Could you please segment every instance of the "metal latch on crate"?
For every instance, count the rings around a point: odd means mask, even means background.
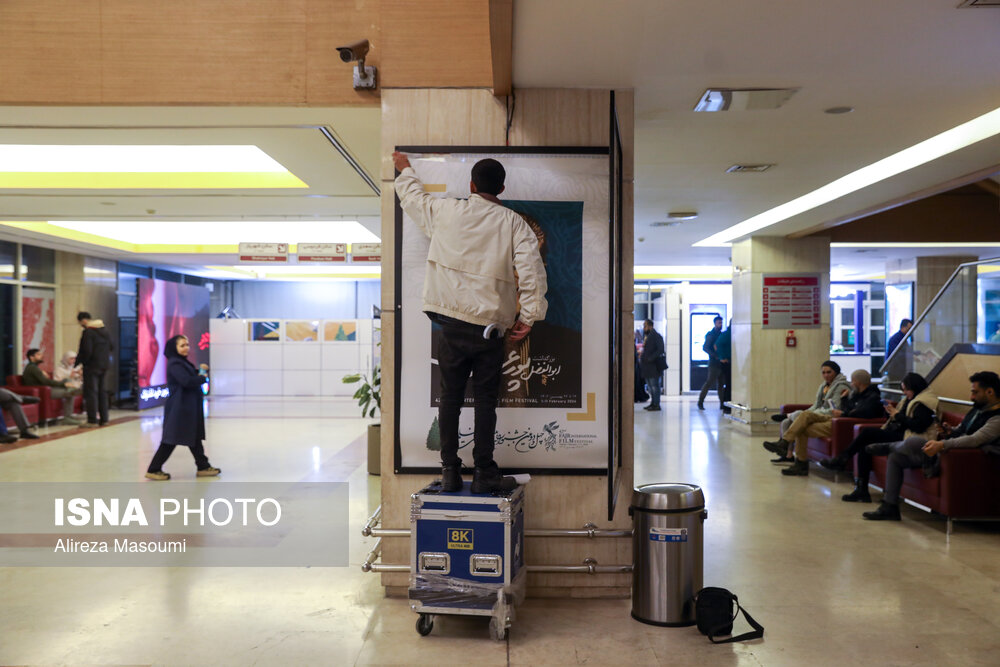
[[[430,553],[426,552],[419,554],[418,562],[418,569],[421,573],[450,574],[450,555],[447,553]]]
[[[470,557],[470,571],[473,575],[488,576],[500,576],[502,573],[502,561],[500,555],[487,555],[475,554]]]

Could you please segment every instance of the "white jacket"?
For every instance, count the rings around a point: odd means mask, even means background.
[[[426,193],[414,170],[408,167],[396,178],[395,188],[403,209],[430,240],[423,296],[423,310],[483,326],[494,323],[505,330],[510,329],[517,319],[530,326],[545,318],[547,281],[536,235],[520,215],[477,194],[472,194],[468,200],[434,197]]]

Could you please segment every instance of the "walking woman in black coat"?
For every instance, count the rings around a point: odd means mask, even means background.
[[[164,481],[170,479],[170,475],[162,471],[162,466],[178,444],[189,447],[197,465],[197,477],[218,476],[221,470],[211,466],[204,452],[202,441],[205,436],[202,384],[207,380],[187,358],[190,348],[189,340],[184,335],[176,335],[166,342],[164,354],[168,360],[167,374],[169,394],[165,406],[161,443],[150,464],[145,477],[153,480]]]

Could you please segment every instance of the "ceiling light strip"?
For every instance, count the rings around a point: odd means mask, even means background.
[[[731,227],[695,243],[695,247],[715,247],[728,245],[733,241],[891,177],[996,135],[1000,132],[1000,107],[989,112],[846,175],[818,189],[741,222]]]
[[[280,189],[308,188],[307,184],[290,172],[82,172],[0,172],[0,189],[30,190],[35,189],[85,189],[89,190],[148,189]]]

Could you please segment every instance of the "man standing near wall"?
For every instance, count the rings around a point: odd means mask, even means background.
[[[713,321],[713,329],[706,334],[702,349],[709,356],[708,375],[700,391],[697,406],[699,410],[704,410],[704,401],[710,389],[715,385],[720,403],[720,409],[724,408],[723,401],[724,388],[721,375],[721,365],[715,345],[722,331],[723,320],[722,316],[716,316]]]
[[[662,391],[661,381],[664,365],[660,360],[665,354],[665,350],[663,338],[655,329],[652,320],[646,319],[643,326],[644,330],[643,350],[639,360],[643,376],[646,381],[651,399],[650,405],[643,408],[648,411],[661,411],[660,402]]]
[[[423,296],[423,311],[443,329],[437,356],[442,388],[439,409],[443,491],[452,492],[462,490],[461,460],[458,456],[459,417],[468,378],[472,375],[475,411],[472,493],[512,490],[516,484],[512,477],[503,477],[494,459],[496,413],[503,357],[503,331],[513,343],[525,339],[535,322],[545,319],[547,280],[539,249],[539,239],[521,215],[503,206],[497,196],[504,190],[505,170],[497,160],[485,159],[473,165],[470,185],[471,195],[467,200],[428,196],[405,154],[395,151],[392,161],[399,172],[394,185],[402,208],[430,240]]]
[[[891,336],[887,343],[885,356],[888,358],[896,347],[902,342],[912,325],[912,321],[909,319],[903,319],[901,321],[899,330]]]
[[[105,375],[110,365],[110,359],[114,346],[102,320],[92,318],[89,312],[78,313],[78,322],[83,329],[80,341],[76,364],[83,367],[83,387],[88,421],[80,428],[91,428],[107,424],[109,420],[108,396],[104,386]]]

